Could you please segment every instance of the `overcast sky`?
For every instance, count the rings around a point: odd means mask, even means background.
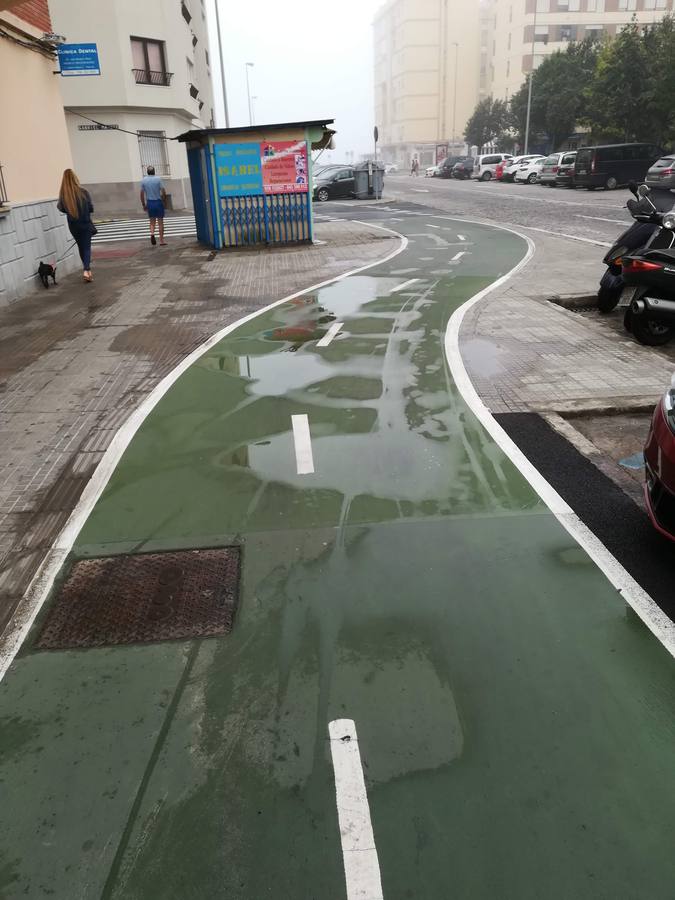
[[[251,92],[255,97],[255,121],[260,124],[335,117],[336,143],[333,159],[338,162],[346,161],[345,151],[353,151],[357,154],[371,150],[373,122],[372,19],[383,0],[347,0],[315,7],[268,0],[236,4],[222,0],[209,0],[208,7],[212,57],[218,59],[214,3],[219,2],[229,109],[231,126],[248,125],[245,62],[254,62],[254,68],[250,70]],[[212,72],[216,104],[216,125],[223,126],[221,79],[218,66],[214,64]]]

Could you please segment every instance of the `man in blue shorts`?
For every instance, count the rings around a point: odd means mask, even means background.
[[[153,246],[157,243],[155,236],[155,228],[157,221],[159,224],[159,230],[160,246],[167,246],[164,237],[164,218],[166,193],[161,179],[155,175],[154,167],[148,166],[146,176],[142,179],[140,196],[143,209],[148,212],[150,227],[150,239]]]

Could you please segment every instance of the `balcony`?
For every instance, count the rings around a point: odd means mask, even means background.
[[[193,99],[197,99],[199,92],[198,88],[196,87],[192,84],[190,84],[189,87],[189,91],[190,95]]]
[[[192,18],[192,16],[184,0],[181,0],[181,13],[183,17],[187,24],[189,24]]]
[[[155,71],[144,69],[133,68],[132,70],[136,84],[141,84],[161,86],[170,86],[173,73],[162,71]]]

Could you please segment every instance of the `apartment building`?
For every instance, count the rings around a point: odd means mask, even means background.
[[[12,303],[39,285],[36,273],[40,261],[58,264],[59,275],[74,269],[79,261],[63,216],[57,211],[56,204],[63,170],[72,164],[59,81],[53,73],[58,67],[54,44],[49,38],[52,28],[47,0],[0,0],[0,306]]]
[[[520,87],[532,68],[536,68],[547,55],[565,48],[570,41],[579,41],[590,35],[601,36],[605,34],[614,35],[635,16],[639,23],[648,24],[659,20],[673,9],[673,0],[492,0],[491,46],[489,70],[489,92],[496,98],[509,99]]]
[[[384,160],[407,166],[416,154],[422,166],[434,163],[440,149],[462,148],[464,127],[480,96],[481,82],[481,34],[488,29],[481,29],[481,7],[478,0],[386,0],[374,19],[374,67],[375,119],[380,131],[380,144]],[[484,89],[487,75],[483,73]]]
[[[206,127],[214,122],[214,108],[205,0],[87,0],[85,15],[82,4],[67,0],[50,0],[54,30],[66,37],[69,44],[96,43],[101,74],[61,78],[61,86],[75,171],[92,195],[97,212],[138,212],[140,181],[150,164],[163,179],[174,208],[192,208],[186,153],[184,147],[172,138],[194,128]]]

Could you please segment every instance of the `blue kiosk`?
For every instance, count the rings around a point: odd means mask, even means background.
[[[312,205],[312,164],[311,151],[324,148],[330,144],[334,131],[328,127],[334,119],[286,123],[236,128],[193,130],[180,135],[179,141],[186,144],[198,240],[216,249],[261,244],[311,242],[313,238]]]

